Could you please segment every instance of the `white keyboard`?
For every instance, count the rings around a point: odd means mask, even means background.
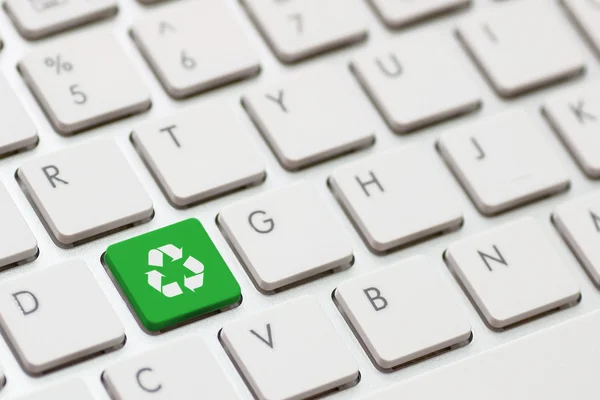
[[[594,0],[162,0],[4,0],[0,23],[0,400],[289,399],[506,399],[527,400],[598,399],[596,372],[600,363],[600,185],[600,1]]]

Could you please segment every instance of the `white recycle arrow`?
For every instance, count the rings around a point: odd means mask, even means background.
[[[184,286],[193,292],[197,289],[203,286],[203,278],[204,267],[203,263],[189,255],[183,264],[183,266],[195,275],[188,277],[184,275]],[[163,254],[167,255],[173,261],[181,259],[183,255],[183,249],[170,244],[168,244],[155,249],[150,250],[148,254],[148,265],[156,267],[163,267]],[[162,279],[165,275],[156,270],[153,270],[146,273],[149,285],[169,298],[177,296],[183,293],[182,289],[177,282],[170,283],[163,286]]]

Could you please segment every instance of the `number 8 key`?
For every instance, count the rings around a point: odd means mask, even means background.
[[[56,131],[66,136],[137,113],[150,109],[151,102],[148,91],[111,33],[104,31],[95,31],[84,34],[65,38],[40,47],[25,57],[19,64],[19,69],[24,79],[51,122]]]

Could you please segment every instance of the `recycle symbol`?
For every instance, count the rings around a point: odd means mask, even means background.
[[[149,266],[158,267],[163,268],[163,260],[165,255],[173,262],[182,259],[183,255],[183,249],[175,246],[171,244],[167,244],[156,249],[151,249],[148,254],[148,262]],[[188,270],[194,274],[188,277],[184,275],[183,286],[193,292],[197,289],[202,287],[204,278],[203,273],[204,269],[204,265],[192,256],[188,256],[183,265]],[[156,269],[146,273],[149,285],[169,298],[183,294],[183,291],[178,282],[172,282],[163,285],[162,278],[166,276]]]

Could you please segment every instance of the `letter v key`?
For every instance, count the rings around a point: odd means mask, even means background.
[[[274,345],[272,335],[271,326],[272,325],[268,324],[266,326],[267,330],[267,334],[268,340],[263,337],[254,330],[250,330],[250,332],[260,340],[267,345],[272,349],[273,349]]]

